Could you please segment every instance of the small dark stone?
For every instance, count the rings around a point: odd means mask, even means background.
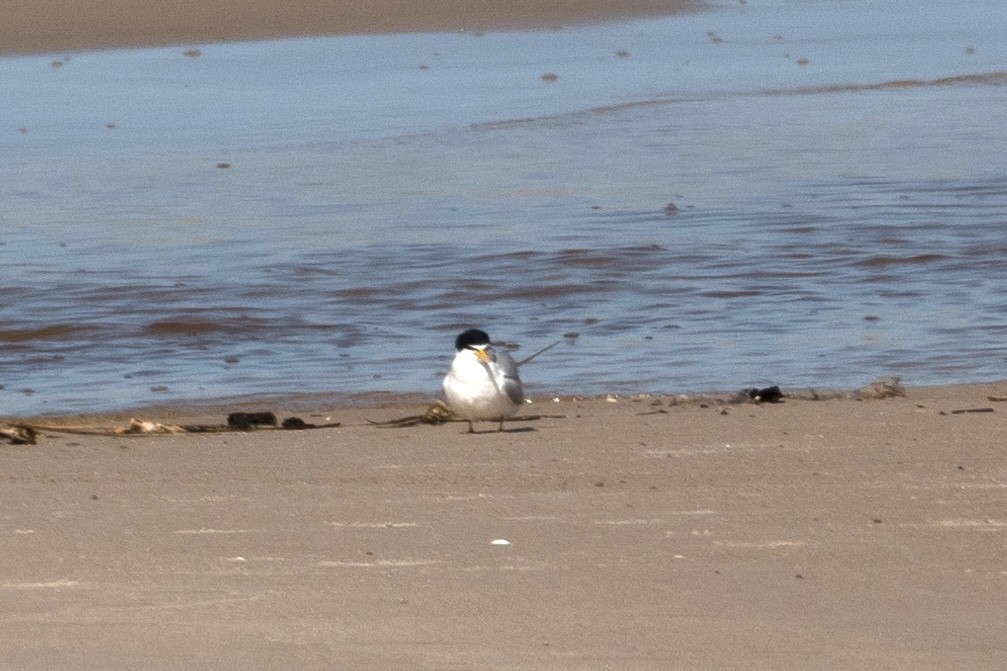
[[[240,429],[247,429],[262,425],[267,426],[275,426],[277,423],[277,419],[274,413],[267,411],[263,412],[253,412],[249,413],[241,412],[230,413],[227,418],[227,423],[229,427]]]
[[[292,430],[302,430],[311,428],[315,428],[313,424],[306,423],[302,418],[294,416],[296,417],[288,417],[282,421],[281,426],[283,429]]]
[[[774,386],[758,389],[753,388],[745,390],[749,398],[756,403],[776,403],[780,402],[783,396],[782,392],[779,386]]]

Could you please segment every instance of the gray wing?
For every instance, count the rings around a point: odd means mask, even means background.
[[[496,354],[497,363],[500,369],[502,380],[498,383],[510,400],[516,404],[520,404],[524,402],[523,387],[518,371],[518,366],[506,350],[499,350]]]

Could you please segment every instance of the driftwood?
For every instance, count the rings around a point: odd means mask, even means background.
[[[862,388],[857,391],[857,397],[866,400],[877,400],[895,397],[904,397],[907,395],[899,377],[892,377],[880,379]]]
[[[340,422],[320,424],[309,423],[298,417],[289,417],[278,423],[275,415],[271,412],[256,412],[254,413],[232,413],[228,416],[226,424],[199,424],[179,425],[158,423],[142,419],[132,418],[124,425],[115,427],[88,427],[58,426],[26,423],[10,424],[0,424],[0,439],[6,440],[11,444],[36,444],[38,436],[45,433],[100,436],[124,437],[144,435],[171,435],[193,433],[245,432],[256,430],[302,430],[340,427]]]
[[[0,424],[0,439],[6,440],[13,445],[24,445],[22,444],[32,445],[36,444],[37,435],[35,430],[30,427],[14,425]]]
[[[453,421],[460,421],[450,409],[444,401],[439,400],[432,404],[421,414],[408,416],[400,418],[378,422],[370,420],[367,420],[369,424],[380,427],[389,428],[394,428],[414,426],[421,424],[438,425]]]

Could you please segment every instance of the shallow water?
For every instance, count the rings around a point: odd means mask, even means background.
[[[565,342],[527,366],[523,374],[532,393],[672,392],[730,390],[753,385],[852,387],[892,373],[915,385],[1007,378],[1007,160],[1007,7],[1003,3],[869,2],[749,2],[695,15],[546,32],[341,37],[205,46],[197,59],[176,48],[0,58],[0,280],[0,415],[90,411],[258,394],[349,394],[379,391],[437,393],[458,330],[475,325],[529,353],[559,339]]]

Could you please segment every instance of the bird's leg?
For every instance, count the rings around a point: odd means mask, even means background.
[[[504,432],[504,420],[500,419],[498,430],[498,432]]]
[[[468,433],[475,433],[475,432],[472,420],[467,420],[469,425]]]

